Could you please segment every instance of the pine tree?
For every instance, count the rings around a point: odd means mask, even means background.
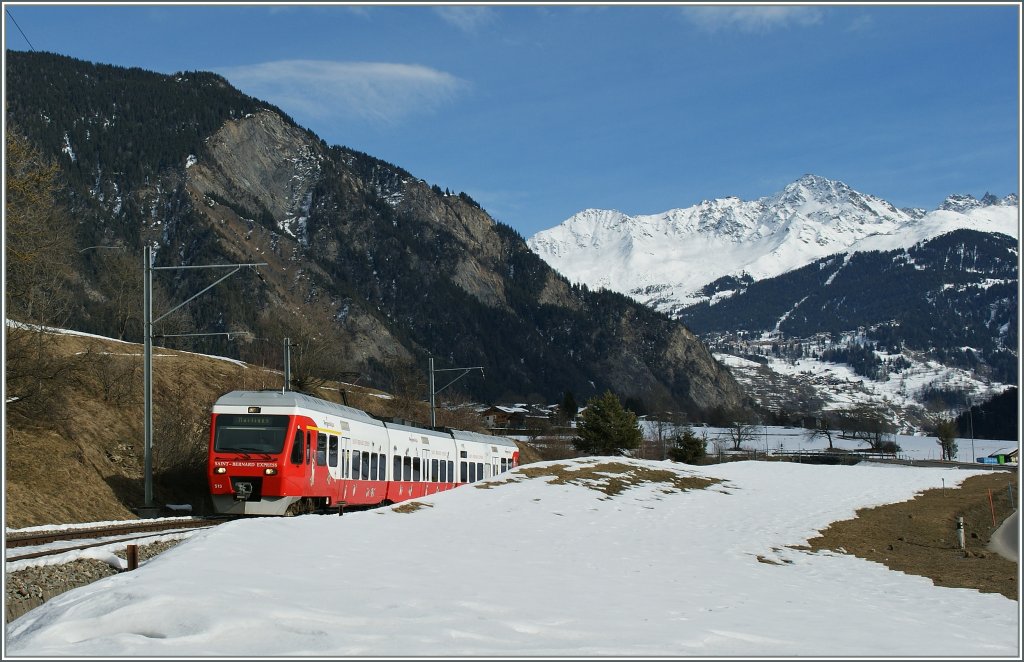
[[[574,441],[575,448],[581,452],[594,455],[622,455],[625,451],[638,448],[642,439],[642,434],[638,424],[636,414],[623,407],[618,397],[609,390],[602,395],[591,398],[581,415],[578,427],[578,436]]]
[[[563,422],[567,424],[575,419],[578,409],[576,401],[571,391],[565,390],[562,401],[559,406],[559,413]]]
[[[673,446],[668,450],[668,457],[674,461],[690,464],[700,464],[707,455],[706,448],[707,442],[706,437],[697,437],[692,428],[687,425],[674,438],[672,442]]]

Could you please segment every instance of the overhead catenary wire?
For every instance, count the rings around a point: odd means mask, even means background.
[[[25,40],[28,44],[30,49],[34,52],[35,50],[30,40],[29,39],[8,9],[5,8],[5,12],[17,28],[22,35]]]

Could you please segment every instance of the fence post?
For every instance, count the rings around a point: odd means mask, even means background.
[[[127,570],[130,571],[138,568],[138,546],[135,544],[129,544],[126,550]]]

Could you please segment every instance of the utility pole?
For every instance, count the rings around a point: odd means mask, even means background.
[[[971,462],[976,462],[977,460],[975,453],[974,435],[973,428],[973,405],[972,400],[971,398],[968,399],[969,413],[969,417],[970,429],[972,444],[972,451]]]
[[[436,394],[443,390],[468,373],[473,370],[479,369],[481,372],[481,376],[484,376],[484,368],[480,366],[465,368],[455,368],[435,370],[433,357],[429,357],[429,376],[430,406],[431,428],[436,427],[435,406],[435,398]],[[435,381],[434,372],[461,371],[460,375],[444,386],[439,389],[435,390]]]
[[[287,392],[290,388],[291,377],[290,356],[290,347],[291,349],[290,338],[285,337],[284,340],[283,355],[284,377],[284,384],[282,392]]]
[[[206,292],[244,267],[264,266],[268,263],[251,263],[243,264],[154,267],[152,263],[153,259],[152,247],[147,243],[144,253],[144,416],[144,507],[139,509],[141,517],[154,517],[159,513],[153,502],[152,451],[152,358],[153,324],[159,321]],[[152,271],[157,270],[179,270],[204,268],[232,268],[232,271],[155,319],[152,313]],[[234,333],[228,332],[215,333],[169,334],[160,337],[225,335],[230,339]]]

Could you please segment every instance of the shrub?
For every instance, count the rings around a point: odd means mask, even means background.
[[[705,438],[697,437],[691,428],[687,427],[679,434],[677,434],[673,440],[673,445],[668,451],[668,457],[673,461],[691,464],[697,464],[702,462],[707,456],[706,447],[707,442]]]

